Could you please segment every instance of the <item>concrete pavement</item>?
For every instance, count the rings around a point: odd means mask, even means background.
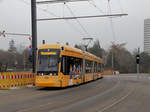
[[[149,102],[150,98],[150,82],[149,75],[145,74],[142,74],[139,79],[137,79],[136,74],[122,74],[118,76],[120,77],[110,75],[96,81],[91,82],[80,86],[67,88],[63,89],[49,88],[28,88],[8,91],[0,90],[0,112],[149,112],[150,110]]]

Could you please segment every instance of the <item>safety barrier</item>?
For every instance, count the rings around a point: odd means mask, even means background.
[[[30,72],[4,72],[0,73],[0,89],[11,89],[21,87],[27,87],[29,85],[34,85],[35,81],[35,74],[34,74]]]
[[[112,70],[105,70],[104,73],[106,75],[112,75],[114,71]]]

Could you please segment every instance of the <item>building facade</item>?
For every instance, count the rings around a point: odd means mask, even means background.
[[[150,56],[150,19],[145,19],[144,22],[144,52],[148,53]]]

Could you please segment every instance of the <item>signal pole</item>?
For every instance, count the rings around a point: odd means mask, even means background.
[[[36,6],[36,0],[31,0],[31,11],[32,25],[32,70],[34,74],[36,71],[36,59],[37,45],[37,19],[36,21],[37,17],[37,13],[36,15],[37,11]]]
[[[138,54],[136,56],[137,70],[137,79],[139,79],[140,67],[139,68],[140,58],[140,48],[138,48]]]
[[[113,76],[114,74],[114,54],[112,49],[112,64]]]

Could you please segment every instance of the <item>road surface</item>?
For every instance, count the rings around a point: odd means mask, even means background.
[[[140,78],[137,78],[136,74],[122,74],[118,76],[116,76],[108,75],[103,78],[80,86],[67,88],[63,89],[49,88],[38,88],[34,87],[21,89],[12,90],[6,91],[8,90],[0,90],[0,112],[150,112],[150,80],[149,75],[144,74],[140,74]]]

